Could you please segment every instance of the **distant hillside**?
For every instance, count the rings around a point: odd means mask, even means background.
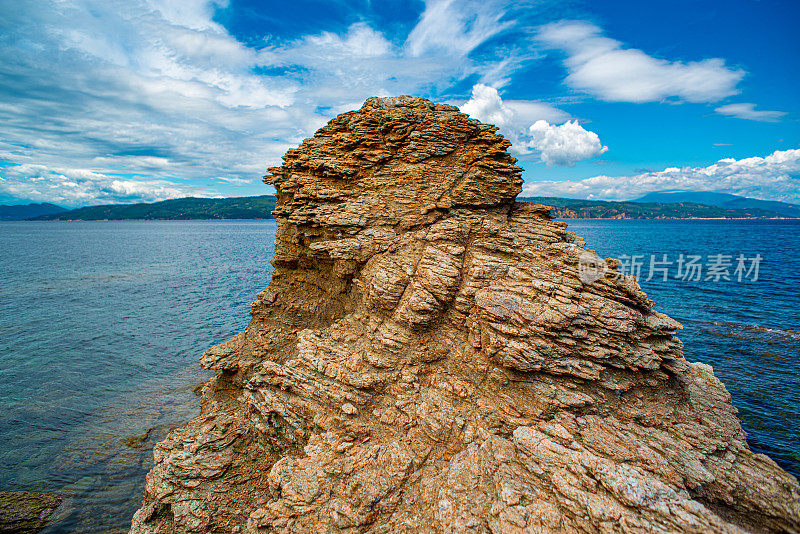
[[[55,214],[68,211],[67,209],[50,203],[32,203],[24,205],[0,205],[0,221],[13,221],[22,220],[43,215]]]
[[[637,202],[653,202],[664,203],[689,202],[710,205],[729,209],[750,210],[762,210],[776,212],[785,217],[800,218],[800,205],[783,202],[760,200],[726,193],[712,192],[695,192],[665,191],[650,193],[634,201]]]
[[[553,206],[551,213],[554,218],[597,218],[614,219],[667,218],[671,219],[682,218],[771,218],[786,217],[782,214],[774,211],[759,209],[732,209],[687,202],[667,203],[628,201],[619,202],[573,199],[554,197],[526,197],[518,200],[538,203]]]
[[[271,211],[275,208],[276,197],[269,195],[259,196],[214,199],[200,198],[185,198],[152,203],[94,206],[65,211],[34,217],[30,220],[178,220],[201,219],[272,219]],[[554,197],[520,197],[518,201],[528,201],[553,206],[552,215],[556,218],[622,218],[626,219],[651,218],[772,218],[788,217],[785,213],[759,208],[736,209],[689,202],[648,202],[630,201],[618,202],[585,200]]]
[[[276,198],[271,195],[212,199],[191,197],[158,202],[121,205],[107,205],[86,207],[64,212],[34,217],[33,220],[180,220],[203,219],[267,219],[272,218],[271,212],[275,207]]]

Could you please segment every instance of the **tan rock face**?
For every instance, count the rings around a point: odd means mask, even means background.
[[[215,532],[684,532],[797,531],[800,523],[800,486],[768,458],[750,452],[727,391],[708,366],[686,362],[674,333],[681,325],[656,310],[634,281],[612,279],[581,283],[577,265],[584,244],[538,205],[513,202],[521,186],[520,171],[496,129],[460,114],[456,108],[407,97],[368,100],[361,110],[339,116],[287,155],[265,180],[276,186],[278,228],[272,281],[252,305],[252,321],[243,334],[207,351],[201,362],[218,373],[203,389],[202,414],[156,447],[156,465],[147,478],[143,507],[134,516],[132,533]]]

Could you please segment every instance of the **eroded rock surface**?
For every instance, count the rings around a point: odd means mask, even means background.
[[[768,457],[750,452],[727,391],[708,366],[686,362],[675,334],[680,324],[658,312],[633,280],[610,278],[582,284],[576,268],[584,243],[548,216],[546,206],[514,202],[522,181],[506,142],[495,130],[450,107],[407,97],[368,100],[361,110],[340,115],[287,155],[264,181],[276,185],[278,228],[272,281],[252,305],[252,321],[244,332],[205,353],[202,364],[218,373],[202,390],[202,414],[155,447],[155,468],[148,474],[143,506],[134,516],[132,533],[213,532],[685,532],[796,531],[800,522],[800,486]]]

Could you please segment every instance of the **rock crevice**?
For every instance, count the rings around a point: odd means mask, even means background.
[[[728,392],[707,365],[686,362],[675,334],[681,325],[657,311],[632,279],[606,278],[587,284],[577,274],[584,243],[549,216],[547,206],[514,202],[521,189],[521,171],[496,128],[467,117],[453,107],[407,97],[368,100],[361,109],[338,116],[286,156],[264,181],[275,186],[277,229],[273,279],[252,305],[252,321],[244,332],[204,353],[202,364],[218,373],[202,390],[201,415],[155,447],[155,468],[148,474],[143,505],[133,519],[132,533],[213,532],[765,532],[796,531],[800,520],[800,486],[768,458],[749,451]]]

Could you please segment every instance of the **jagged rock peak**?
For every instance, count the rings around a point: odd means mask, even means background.
[[[520,188],[520,171],[495,127],[481,124],[452,108],[409,97],[368,100],[360,110],[340,115],[287,155],[265,180],[275,185],[278,197],[274,273],[268,288],[257,294],[246,330],[203,354],[202,364],[218,373],[202,389],[201,415],[155,446],[155,465],[147,477],[143,506],[134,517],[131,533],[270,532],[474,532],[793,532],[800,522],[800,486],[767,457],[750,452],[727,391],[707,365],[686,362],[676,332],[681,325],[657,311],[633,279],[613,276],[616,262],[608,259],[611,274],[596,280],[580,277],[579,261],[591,252],[560,222],[549,220],[548,207],[513,201]]]

